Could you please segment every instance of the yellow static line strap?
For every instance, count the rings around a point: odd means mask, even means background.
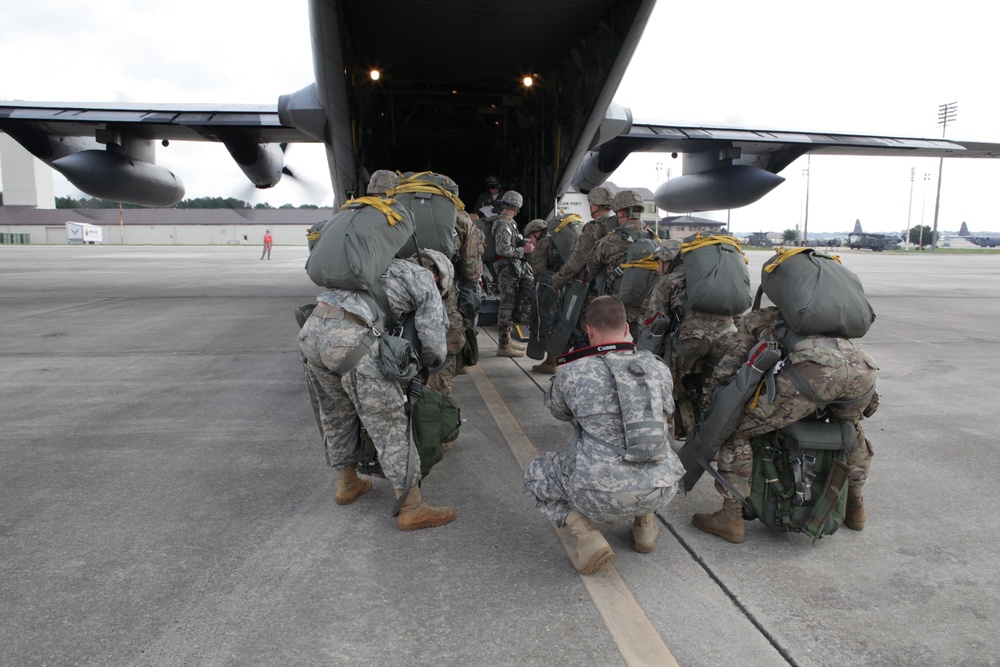
[[[791,257],[800,253],[807,252],[815,253],[814,248],[805,247],[800,248],[784,249],[777,249],[777,258],[771,263],[764,267],[764,271],[768,273],[772,272],[784,261]],[[821,257],[826,257],[841,264],[840,255],[818,255]]]
[[[555,227],[554,234],[559,232],[568,225],[572,223],[582,221],[582,217],[577,214],[570,214],[565,216],[559,224]]]
[[[652,259],[642,259],[631,262],[627,262],[620,265],[620,268],[624,269],[631,268],[636,268],[650,270],[657,270],[659,266],[659,261]]]
[[[390,196],[406,193],[425,193],[441,195],[448,198],[455,206],[457,210],[464,210],[465,206],[461,199],[458,196],[437,184],[429,181],[418,180],[418,177],[430,174],[433,172],[421,172],[406,179],[402,179],[397,186],[386,193]]]
[[[397,202],[393,199],[384,199],[372,196],[370,197],[363,197],[347,201],[340,209],[343,210],[354,205],[364,205],[371,206],[377,209],[385,215],[388,222],[391,226],[395,226],[401,219],[402,215],[392,209],[391,205]]]
[[[692,241],[682,243],[681,252],[686,253],[707,246],[716,244],[729,245],[735,248],[743,256],[745,263],[749,263],[748,259],[742,251],[740,241],[732,236],[723,235],[703,236],[699,233]]]
[[[751,400],[747,406],[750,411],[756,408],[761,391],[766,381],[762,378],[759,383],[757,388]]]
[[[320,237],[321,232],[317,231],[315,232],[311,232],[307,233],[307,240],[310,241],[314,241],[319,239]]]

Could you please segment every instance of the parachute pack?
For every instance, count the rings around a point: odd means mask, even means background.
[[[777,306],[786,324],[798,335],[825,335],[859,339],[866,334],[875,319],[875,314],[856,275],[842,264],[838,256],[818,252],[810,248],[797,248],[786,250],[780,250],[763,265],[761,277],[761,284],[754,307],[758,306],[761,291]]]
[[[628,230],[618,229],[614,231],[631,243],[625,261],[608,276],[608,284],[620,275],[616,296],[625,306],[640,307],[657,277],[658,262],[653,258],[653,254],[660,244],[659,240],[653,232],[646,230],[638,237],[634,237]],[[611,293],[606,284],[604,293]]]
[[[428,248],[440,251],[450,258],[454,256],[456,251],[456,226],[457,210],[464,210],[464,204],[458,197],[458,185],[448,176],[427,171],[428,172],[408,173],[401,178],[396,186],[387,192],[387,196],[392,197],[412,213],[416,231],[416,246],[411,239],[395,254],[399,258],[407,258],[416,253],[417,245],[421,248]]]
[[[583,226],[582,216],[576,214],[561,214],[547,221],[546,225],[548,234],[555,244],[562,262],[568,260],[571,255],[573,248],[580,236]]]
[[[323,226],[306,262],[306,270],[312,282],[323,287],[370,291],[402,247],[413,237],[415,229],[413,214],[396,200],[373,197],[365,197],[349,201]]]
[[[487,266],[496,260],[496,240],[492,230],[494,223],[499,219],[500,215],[496,215],[485,218],[476,220],[475,223],[482,233],[484,240],[484,250],[482,256],[482,260]]]
[[[773,432],[751,438],[753,454],[753,469],[750,494],[747,500],[755,516],[745,516],[749,519],[757,518],[773,529],[790,532],[804,532],[814,540],[836,532],[842,524],[846,510],[849,469],[845,462],[845,453],[858,445],[856,431],[850,422],[822,422],[800,421]]]
[[[749,272],[747,267],[748,261],[742,251],[738,240],[733,237],[719,235],[706,237],[696,234],[685,241],[681,247],[686,282],[685,295],[685,308],[704,313],[733,316],[744,312],[750,307],[752,300]]]

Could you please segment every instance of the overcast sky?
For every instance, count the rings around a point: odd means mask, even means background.
[[[1000,95],[994,80],[997,58],[989,5],[962,0],[946,3],[843,1],[837,3],[716,1],[712,3],[660,0],[615,99],[643,120],[938,138],[937,106],[958,101],[958,120],[947,129],[949,138],[1000,142]],[[313,81],[305,2],[182,0],[168,2],[137,0],[33,0],[32,3],[0,3],[0,98],[45,101],[107,101],[275,104],[279,97]],[[933,220],[937,159],[815,157],[810,158],[808,232],[849,232],[858,218],[867,231],[896,231]],[[993,193],[1000,185],[1000,160],[945,160],[939,229],[956,231],[964,220],[972,231],[999,231]],[[186,184],[188,197],[231,195],[250,199],[245,179],[221,145],[176,144],[158,153],[158,161],[176,172]],[[733,232],[777,231],[805,224],[806,157],[781,172],[787,181],[756,205],[731,211]],[[648,154],[632,156],[611,179],[620,186],[655,187],[681,171],[680,159]],[[295,145],[288,151],[289,166],[329,190],[325,159],[319,146]],[[316,190],[283,182],[273,190],[254,194],[253,200],[278,204],[318,203]],[[56,194],[81,196],[57,175]],[[725,210],[705,216],[727,220]]]

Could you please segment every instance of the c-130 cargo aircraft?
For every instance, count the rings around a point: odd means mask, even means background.
[[[778,173],[803,154],[1000,158],[1000,144],[944,140],[646,123],[612,100],[654,7],[654,0],[507,0],[497,9],[475,0],[423,1],[308,0],[315,82],[279,98],[277,105],[179,105],[28,103],[0,101],[0,128],[89,196],[152,206],[171,206],[185,196],[180,178],[154,161],[157,141],[221,141],[254,187],[271,188],[286,174],[283,144],[320,141],[325,147],[337,206],[363,192],[370,173],[381,168],[448,173],[464,192],[474,192],[489,174],[500,173],[509,187],[523,193],[529,217],[544,217],[570,188],[586,192],[603,182],[634,151],[684,154],[682,174],[659,186],[654,198],[659,208],[677,213],[742,207],[758,200],[785,180]],[[496,44],[469,26],[516,25]]]

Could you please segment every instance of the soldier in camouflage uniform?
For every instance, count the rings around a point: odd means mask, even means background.
[[[609,367],[595,349],[595,355],[584,357],[563,366],[553,379],[545,397],[545,404],[557,419],[573,422],[578,435],[565,453],[550,452],[529,462],[525,469],[525,489],[545,516],[559,526],[568,526],[572,540],[571,557],[575,569],[584,575],[599,569],[613,557],[612,549],[590,519],[606,520],[632,518],[634,545],[637,551],[647,553],[654,549],[657,529],[653,513],[663,509],[676,493],[683,470],[665,435],[661,460],[636,463],[627,461],[608,445],[624,447],[626,440],[617,384]],[[628,331],[621,302],[607,295],[595,300],[588,311],[586,327],[591,340],[596,345],[618,344],[620,348],[605,354],[633,356],[645,370],[646,384],[661,397],[662,414],[656,416],[665,423],[672,409],[670,376],[665,366],[649,352],[637,351],[627,341]]]
[[[604,238],[600,239],[587,260],[588,271],[597,281],[596,288],[598,293],[615,295],[621,282],[620,276],[612,280],[609,288],[606,283],[606,278],[625,261],[631,245],[630,241],[624,237],[624,233],[630,234],[633,238],[638,238],[648,231],[639,217],[644,209],[641,195],[632,190],[622,190],[615,198],[612,204],[618,219],[618,224]],[[633,341],[638,339],[642,310],[641,304],[637,306],[626,306],[626,316]]]
[[[804,336],[787,355],[784,364],[792,366],[816,395],[811,398],[800,392],[786,371],[776,374],[776,397],[771,401],[760,400],[746,407],[735,430],[722,446],[719,454],[718,471],[743,496],[749,495],[753,457],[749,438],[771,432],[805,418],[819,409],[827,408],[832,419],[854,423],[858,445],[846,455],[846,463],[851,469],[848,485],[848,499],[844,525],[854,530],[862,530],[867,517],[862,490],[868,478],[873,451],[861,425],[861,418],[871,416],[878,407],[878,394],[873,391],[878,367],[873,359],[848,339],[829,336]],[[716,378],[720,380],[736,373],[754,344],[770,336],[776,336],[782,322],[778,308],[769,307],[743,315],[731,346],[716,368]],[[741,504],[717,481],[716,488],[723,497],[723,508],[712,514],[699,513],[694,515],[693,524],[702,531],[717,535],[730,542],[739,543],[745,538]]]
[[[533,280],[530,266],[524,257],[534,250],[533,241],[521,239],[514,218],[523,203],[522,195],[510,189],[500,199],[501,214],[493,224],[492,232],[496,241],[496,259],[493,264],[501,299],[498,315],[498,330],[499,340],[497,356],[510,357],[522,357],[526,348],[512,341],[510,335],[514,323],[525,324],[529,321]]]
[[[459,288],[465,286],[473,290],[478,298],[478,285],[482,272],[482,254],[483,246],[479,230],[473,223],[468,213],[459,210],[456,225],[457,240],[455,256],[450,262],[454,276],[454,283],[447,293],[442,293],[449,324],[447,339],[448,354],[444,367],[429,376],[427,385],[446,396],[452,396],[453,377],[458,373],[457,357],[466,343],[466,327],[472,327],[472,318],[467,322],[460,309],[459,298]],[[443,444],[448,450],[452,443],[448,442]]]
[[[733,316],[685,310],[686,272],[681,258],[681,242],[668,238],[653,255],[660,263],[660,278],[656,283],[644,309],[643,321],[649,321],[661,314],[670,315],[673,328],[664,350],[670,354],[665,358],[674,380],[674,397],[677,409],[674,417],[675,437],[686,438],[697,420],[696,416],[706,409],[714,387],[711,381],[716,366],[726,351],[729,340],[737,334]],[[699,374],[705,384],[698,393],[697,404],[689,395],[685,378],[694,373]]]
[[[597,186],[587,196],[592,219],[585,224],[569,258],[565,261],[553,279],[553,288],[557,291],[564,289],[577,274],[587,265],[587,261],[596,243],[618,225],[617,217],[610,207],[616,193],[608,186]],[[581,331],[583,327],[583,316],[581,315]]]
[[[395,488],[397,500],[404,493],[409,450],[404,396],[399,383],[383,374],[378,363],[378,345],[371,346],[353,367],[338,375],[336,370],[376,324],[376,316],[360,292],[342,289],[330,289],[317,296],[317,306],[300,331],[298,340],[306,363],[307,376],[318,399],[327,463],[337,471],[338,486],[334,501],[345,506],[372,489],[372,481],[357,477],[355,462],[359,445],[359,425],[363,424],[374,443],[383,472]],[[445,359],[447,326],[443,304],[431,272],[409,261],[394,258],[380,279],[392,316],[398,321],[411,312],[422,347],[421,363],[429,367],[439,366]],[[398,527],[404,531],[443,525],[455,519],[453,508],[429,506],[422,500],[417,483],[420,479],[419,462],[416,462],[415,478],[398,516]],[[377,171],[369,186],[369,194],[384,194],[387,176]]]

